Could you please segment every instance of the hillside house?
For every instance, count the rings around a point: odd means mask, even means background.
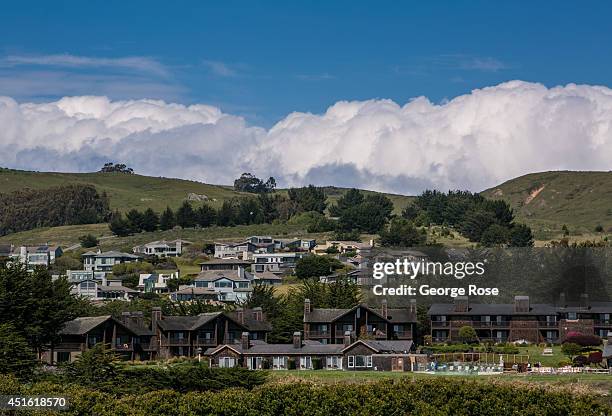
[[[30,270],[36,267],[43,267],[47,268],[51,265],[55,263],[56,258],[60,257],[63,253],[62,248],[57,246],[50,246],[46,244],[35,246],[27,246],[13,247],[13,250],[9,257],[27,266]]]
[[[146,293],[168,293],[167,281],[171,279],[179,279],[179,272],[177,271],[172,273],[145,273],[139,275],[139,282],[137,288],[140,291]]]
[[[134,262],[141,260],[140,256],[132,254],[114,251],[102,252],[97,252],[90,251],[82,254],[84,269],[88,271],[107,272],[112,272],[113,266],[119,264]]]
[[[133,250],[133,254],[141,255],[163,257],[174,257],[181,256],[183,251],[183,247],[192,243],[185,240],[178,239],[170,241],[163,240],[151,242],[143,245],[134,247]]]
[[[305,253],[291,252],[281,252],[283,253],[254,254],[253,257],[254,262],[251,268],[254,273],[260,273],[268,271],[269,272],[281,274],[287,274],[294,271],[298,260],[305,256]]]

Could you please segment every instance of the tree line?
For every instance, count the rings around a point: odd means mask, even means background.
[[[485,246],[507,245],[516,247],[533,246],[533,235],[531,229],[525,224],[516,223],[513,211],[507,202],[500,200],[489,200],[480,195],[466,191],[450,191],[446,193],[434,190],[427,190],[415,199],[414,203],[405,208],[402,214],[403,218],[412,222],[417,225],[440,225],[453,227],[470,241],[480,243]]]
[[[5,235],[16,232],[42,227],[51,227],[67,225],[98,223],[107,221],[110,215],[109,200],[105,193],[99,194],[93,185],[74,184],[37,190],[31,189],[24,189],[9,193],[0,194],[0,235]]]

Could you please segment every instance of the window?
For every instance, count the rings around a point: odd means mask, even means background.
[[[326,365],[327,369],[342,369],[342,357],[334,356],[328,356],[326,359]]]
[[[219,360],[219,367],[222,368],[230,368],[235,366],[236,362],[234,357],[220,357]]]
[[[372,367],[372,356],[365,356],[360,355],[356,356],[348,356],[348,367],[351,368],[359,368]]]
[[[575,312],[568,312],[567,317],[568,320],[576,320],[577,318],[577,313]]]
[[[70,360],[70,352],[57,352],[57,363],[62,363],[69,362]]]
[[[310,356],[304,356],[300,357],[300,369],[312,369],[312,360]]]
[[[287,369],[287,357],[285,356],[277,356],[273,357],[273,369]]]
[[[263,357],[249,357],[247,360],[247,368],[250,369],[262,369],[263,367]]]

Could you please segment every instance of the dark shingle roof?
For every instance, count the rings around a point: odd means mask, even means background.
[[[406,308],[389,308],[387,313],[387,317],[391,323],[412,323],[417,322],[416,314],[412,313]]]
[[[403,353],[408,352],[412,349],[413,345],[413,341],[399,340],[385,340],[381,341],[369,340],[359,340],[354,343],[346,347],[343,347],[342,350],[348,350],[360,342],[373,350],[377,353]]]
[[[62,335],[82,335],[90,331],[101,324],[112,318],[110,315],[103,315],[105,316],[87,317],[81,317],[65,323],[63,328],[58,332]]]
[[[194,330],[218,317],[223,312],[216,312],[212,313],[206,313],[195,316],[164,316],[163,319],[158,321],[158,325],[164,330],[173,330],[178,331],[187,330]]]
[[[435,303],[437,304],[432,304],[428,312],[428,315],[505,315],[521,315],[525,316],[534,315],[555,315],[558,309],[551,305],[543,304],[531,304],[529,312],[514,312],[514,304],[480,304],[470,303],[469,308],[467,312],[455,312],[455,305],[451,303]]]
[[[280,344],[252,343],[249,349],[244,351],[241,344],[225,345],[221,345],[217,347],[206,350],[205,355],[212,355],[226,347],[231,348],[242,354],[254,355],[259,354],[272,354],[293,355],[297,354],[302,355],[306,354],[315,355],[336,354],[340,355],[343,348],[344,348],[343,344],[324,344],[318,343],[318,345],[313,343],[302,344],[301,348],[295,348],[293,344]]]
[[[332,322],[353,311],[359,307],[367,309],[369,313],[372,313],[382,318],[388,319],[382,316],[380,310],[372,308],[362,304],[349,309],[317,308],[313,309],[310,313],[305,314],[304,321],[306,323],[319,323]],[[411,322],[416,322],[416,317],[407,310],[409,309],[388,309],[388,316],[391,316],[390,322],[396,323]]]

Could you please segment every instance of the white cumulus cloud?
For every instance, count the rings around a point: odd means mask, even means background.
[[[324,114],[292,113],[268,130],[247,124],[243,118],[224,113],[216,107],[205,105],[187,106],[152,100],[112,101],[104,97],[67,97],[55,102],[39,104],[19,103],[9,97],[0,97],[0,166],[26,169],[64,171],[95,171],[106,161],[124,162],[142,174],[179,177],[217,183],[229,183],[242,172],[250,171],[260,176],[274,175],[281,185],[328,184],[415,194],[427,187],[481,190],[516,176],[535,171],[567,169],[586,170],[612,170],[612,90],[605,87],[572,84],[553,88],[534,83],[513,81],[465,94],[438,106],[421,96],[403,105],[387,100],[375,100],[335,103]]]

